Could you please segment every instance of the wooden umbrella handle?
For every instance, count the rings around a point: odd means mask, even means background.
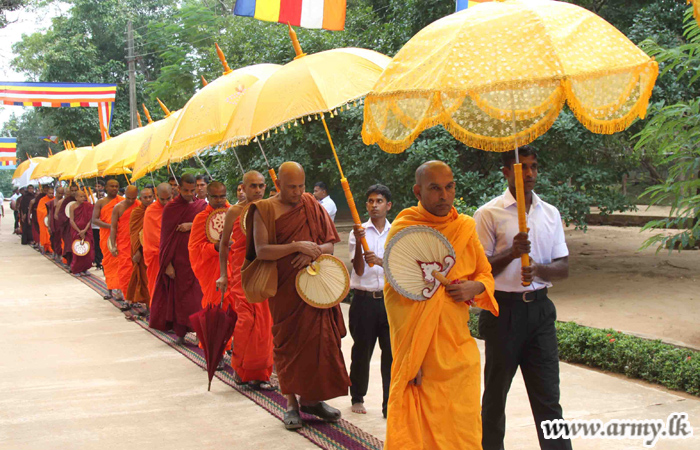
[[[268,170],[268,172],[273,182],[278,193],[280,192],[280,190],[277,177],[274,169],[270,167]]]
[[[347,202],[349,206],[355,225],[361,225],[360,217],[355,204],[353,196],[351,192],[349,184],[346,178],[344,176],[341,180],[341,184],[343,188]],[[370,251],[368,244],[364,236],[361,240],[361,244],[365,253]],[[367,264],[371,267],[373,267],[373,264]]]
[[[524,191],[524,186],[522,172],[522,164],[518,163],[514,165],[516,191],[516,195],[519,231],[526,233],[528,232]],[[530,259],[528,254],[521,254],[521,261],[522,267],[526,267],[530,266]],[[529,286],[531,282],[523,282],[522,286]]]
[[[451,284],[451,281],[448,279],[441,273],[436,270],[432,272],[433,277],[436,279],[444,286]]]

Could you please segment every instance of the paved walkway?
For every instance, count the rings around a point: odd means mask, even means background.
[[[215,379],[210,393],[206,391],[206,376],[197,366],[138,326],[125,320],[120,312],[82,283],[63,272],[33,250],[22,246],[3,220],[0,232],[0,265],[2,272],[0,291],[0,356],[0,450],[59,449],[190,449],[235,448],[239,450],[317,448],[301,436],[284,430],[280,422],[242,395]],[[688,412],[695,434],[691,440],[658,442],[657,449],[692,450],[700,448],[700,400],[652,386],[562,363],[562,402],[568,419],[665,419],[671,412]],[[536,435],[521,377],[517,374],[509,399],[507,449],[538,449]],[[373,362],[367,416],[352,415],[347,397],[330,402],[342,410],[345,418],[376,436],[383,437],[386,423],[380,416],[381,388],[377,351]],[[575,449],[642,449],[641,440],[580,440],[574,442]],[[348,336],[343,343],[347,362],[352,343]]]

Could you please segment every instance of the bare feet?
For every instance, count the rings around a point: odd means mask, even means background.
[[[351,410],[353,413],[360,414],[366,414],[367,412],[365,408],[363,403],[354,403],[351,408]]]
[[[175,342],[176,345],[184,345],[185,343],[185,337],[183,336],[178,336]]]

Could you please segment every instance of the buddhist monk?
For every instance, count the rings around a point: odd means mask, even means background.
[[[276,197],[250,204],[246,219],[247,239],[246,261],[243,267],[242,284],[248,301],[257,302],[269,297],[269,306],[273,321],[274,359],[282,393],[287,396],[287,409],[284,415],[284,424],[287,429],[297,429],[303,426],[299,411],[315,415],[326,421],[333,422],[341,419],[340,411],[327,405],[324,400],[346,395],[350,384],[341,349],[341,338],[347,334],[339,305],[328,309],[318,309],[304,302],[297,292],[295,280],[298,273],[322,254],[331,254],[339,236],[329,216],[312,195],[305,193],[305,172],[299,163],[287,162],[279,167],[279,193]],[[258,289],[263,285],[251,281],[270,275],[266,289]]]
[[[131,213],[129,225],[130,241],[130,254],[134,267],[129,284],[126,296],[131,302],[144,305],[145,310],[135,311],[138,316],[145,316],[150,306],[150,295],[148,289],[148,281],[145,261],[143,255],[143,233],[142,235],[145,214],[147,209],[154,201],[154,196],[153,189],[149,187],[141,190],[139,194],[139,200],[142,204]]]
[[[453,206],[455,187],[452,171],[448,165],[439,161],[430,161],[420,166],[416,172],[416,180],[413,191],[419,202],[418,206],[405,209],[396,218],[389,233],[388,242],[400,231],[410,226],[418,225],[430,227],[442,233],[451,243],[456,254],[456,264],[446,276],[454,282],[446,287],[440,287],[430,299],[418,302],[403,297],[387,283],[384,288],[385,302],[389,324],[394,361],[392,367],[385,450],[434,449],[481,449],[480,382],[481,368],[479,350],[469,331],[469,306],[473,303],[498,315],[498,308],[494,295],[494,281],[488,260],[479,241],[474,220],[467,215],[459,214]]]
[[[35,196],[35,189],[33,185],[28,185],[26,191],[22,196],[20,200],[19,211],[20,209],[20,221],[22,232],[22,236],[21,245],[31,245],[33,238],[30,217],[30,205]]]
[[[55,212],[57,220],[58,229],[61,234],[63,253],[62,255],[68,268],[70,267],[72,256],[72,239],[70,223],[68,215],[68,205],[76,200],[76,195],[78,191],[78,186],[72,183],[69,187],[69,193],[62,201]]]
[[[79,276],[88,276],[88,270],[92,267],[95,252],[93,235],[91,230],[94,205],[87,201],[87,196],[85,192],[81,190],[76,193],[76,201],[72,203],[69,209],[69,218],[73,242],[77,239],[89,243],[90,247],[88,254],[81,256],[73,253],[71,263],[71,272]]]
[[[51,238],[48,225],[48,210],[47,205],[53,201],[54,197],[54,191],[52,187],[48,186],[46,188],[46,195],[38,201],[37,212],[37,219],[40,231],[40,244],[42,253],[44,254],[53,252],[51,244]]]
[[[245,258],[246,238],[240,225],[242,213],[250,203],[256,202],[264,197],[266,186],[264,176],[256,171],[249,171],[243,177],[243,196],[238,195],[239,203],[228,209],[221,238],[219,259],[220,277],[217,281],[217,288],[221,291],[227,291],[232,298],[237,316],[236,326],[234,330],[231,363],[241,382],[246,383],[253,389],[271,389],[269,382],[273,367],[272,319],[267,299],[259,303],[247,303],[241,281],[241,268]],[[231,241],[233,245],[228,251]]]
[[[60,261],[63,253],[61,232],[59,231],[56,216],[56,209],[60,204],[64,197],[64,188],[58,185],[55,190],[55,194],[53,200],[47,204],[47,208],[49,220],[49,228],[51,244],[53,252],[53,257],[55,261]]]
[[[159,270],[159,258],[162,215],[165,205],[172,200],[172,191],[171,186],[167,183],[161,183],[156,190],[156,201],[146,211],[144,216],[143,237],[143,255],[147,270],[149,297],[153,298],[157,277]]]
[[[137,199],[139,191],[136,185],[129,185],[125,191],[125,198],[114,207],[112,213],[110,221],[111,225],[109,238],[110,242],[108,246],[112,255],[117,261],[118,288],[121,292],[122,296],[120,300],[132,300],[125,298],[133,270],[134,266],[131,257],[131,245],[129,223],[131,215],[134,209],[140,206],[141,202]],[[123,310],[130,309],[131,304],[127,303],[120,308]]]
[[[104,296],[104,299],[110,299],[114,297],[114,290],[119,289],[118,260],[110,251],[109,247],[110,239],[112,213],[117,204],[125,199],[118,195],[119,189],[119,182],[113,179],[106,182],[105,188],[106,196],[98,201],[94,206],[93,217],[93,223],[100,227],[100,244],[103,255],[103,259],[102,264],[108,290],[108,294]]]
[[[32,230],[32,235],[35,247],[41,250],[42,254],[44,254],[43,246],[42,248],[41,243],[41,231],[38,218],[38,207],[39,205],[47,195],[49,188],[48,184],[40,187],[40,193],[31,201],[30,206],[30,211]]]
[[[212,212],[221,208],[229,208],[230,206],[226,198],[226,188],[223,183],[215,181],[206,186],[208,203],[205,209],[196,216],[193,222],[188,245],[189,255],[192,269],[198,281],[202,291],[202,308],[214,304],[220,304],[222,300],[222,294],[218,292],[216,283],[219,276],[219,242],[213,244],[207,236],[206,227],[207,219]],[[229,301],[225,297],[223,306],[225,310],[229,305]]]
[[[152,300],[149,327],[163,331],[173,330],[177,337],[176,344],[184,345],[186,332],[191,331],[189,316],[201,310],[202,291],[192,269],[188,252],[188,245],[193,219],[207,206],[206,201],[195,199],[195,177],[189,173],[182,176],[178,196],[164,207],[162,217],[159,260],[159,271]]]

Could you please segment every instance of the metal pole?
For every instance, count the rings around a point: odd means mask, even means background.
[[[135,85],[135,69],[134,46],[132,23],[130,20],[128,23],[127,39],[128,51],[128,59],[127,57],[129,76],[129,94],[130,116],[130,129],[134,129],[138,126],[137,117],[136,115],[137,111]]]
[[[204,169],[209,177],[210,180],[213,181],[213,179],[210,173],[207,168],[203,163],[198,154],[195,154],[195,158],[197,159]]]
[[[242,174],[245,175],[245,172],[242,165],[240,160],[235,150],[235,147],[233,147],[232,150],[235,156]]]

